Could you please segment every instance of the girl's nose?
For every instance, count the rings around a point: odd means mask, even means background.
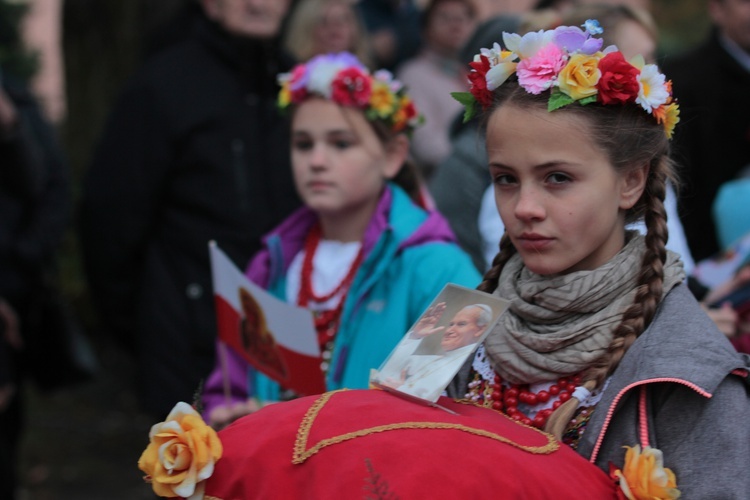
[[[316,169],[321,169],[326,167],[326,157],[325,146],[322,144],[315,144],[311,151],[310,158],[310,164],[311,168]]]
[[[543,219],[545,213],[540,194],[537,190],[530,186],[522,186],[519,190],[514,212],[515,216],[520,220],[526,221],[531,220],[538,220]]]

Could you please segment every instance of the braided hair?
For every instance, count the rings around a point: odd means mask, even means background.
[[[648,164],[648,171],[645,188],[639,200],[625,213],[625,222],[629,223],[644,219],[647,230],[645,241],[646,250],[641,261],[634,302],[624,312],[622,321],[614,328],[614,338],[604,354],[583,374],[583,386],[590,390],[600,387],[604,381],[616,368],[627,350],[652,321],[662,296],[667,236],[666,211],[664,205],[667,181],[676,182],[675,168],[669,157],[669,142],[662,126],[636,105],[608,106],[592,103],[585,106],[574,104],[553,112],[580,115],[589,125],[589,136],[606,155],[615,169],[621,174]],[[494,91],[493,104],[484,115],[485,130],[490,115],[502,106],[510,105],[525,109],[547,109],[548,96],[544,93],[536,95],[527,92],[514,81],[508,81]],[[500,241],[499,251],[477,289],[490,293],[496,289],[504,266],[516,251],[506,233]],[[557,409],[548,420],[545,430],[560,438],[580,402],[572,398]]]

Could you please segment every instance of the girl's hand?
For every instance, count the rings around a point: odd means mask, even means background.
[[[209,415],[209,425],[217,431],[222,429],[236,420],[241,417],[258,411],[263,406],[254,399],[248,399],[228,406],[219,406],[213,409]]]

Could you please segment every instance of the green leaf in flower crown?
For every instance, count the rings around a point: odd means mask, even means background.
[[[553,111],[570,104],[574,102],[573,98],[572,98],[558,89],[560,88],[555,87],[551,92],[550,97],[548,101],[548,110],[549,112]]]
[[[597,95],[595,94],[596,95],[589,96],[579,100],[578,102],[582,105],[585,105],[597,102]]]
[[[473,95],[469,92],[452,92],[451,95],[452,97],[464,106],[464,111],[463,122],[465,123],[472,119],[476,113],[477,102]]]

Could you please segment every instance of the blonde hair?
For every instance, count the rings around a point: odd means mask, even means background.
[[[300,0],[292,10],[286,30],[283,42],[284,47],[297,61],[304,62],[317,55],[315,48],[311,41],[315,28],[320,21],[327,8],[332,5],[343,5],[347,7],[351,15],[351,20],[354,25],[355,34],[352,47],[346,49],[352,53],[364,64],[368,67],[372,66],[372,59],[364,25],[355,9],[353,0]]]

